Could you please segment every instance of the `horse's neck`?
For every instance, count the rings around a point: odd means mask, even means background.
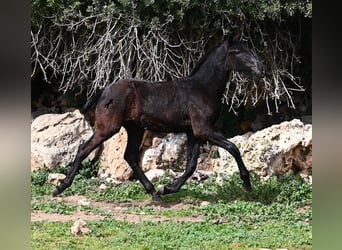
[[[207,92],[208,94],[213,95],[218,98],[221,99],[221,98],[223,94],[230,75],[230,70],[224,70],[222,69],[226,68],[219,64],[222,63],[224,62],[217,62],[218,64],[211,63],[210,62],[206,62],[200,67],[196,73],[191,76],[192,80],[193,80],[193,84],[200,85],[202,89],[204,88]]]

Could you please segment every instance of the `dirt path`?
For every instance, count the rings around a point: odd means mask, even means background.
[[[130,209],[137,207],[153,207],[154,210],[161,211],[169,209],[174,210],[181,210],[189,207],[194,204],[181,202],[163,202],[155,203],[151,201],[136,201],[117,203],[98,202],[86,199],[84,196],[69,196],[67,197],[49,198],[45,201],[59,201],[69,205],[79,205],[85,203],[100,209],[110,214],[111,217],[116,220],[127,221],[135,223],[146,221],[151,221],[155,222],[164,221],[179,221],[202,222],[203,218],[199,216],[173,216],[171,217],[159,215],[135,214],[127,211]],[[31,222],[40,221],[73,221],[78,219],[89,220],[100,220],[105,218],[105,216],[84,211],[77,211],[72,214],[68,215],[53,213],[46,213],[42,211],[33,211],[31,214]]]

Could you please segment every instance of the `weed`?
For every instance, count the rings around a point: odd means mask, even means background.
[[[51,202],[37,203],[37,202],[32,204],[32,210],[38,210],[43,211],[48,213],[65,214],[71,214],[75,211],[77,210],[77,206],[73,205],[66,205],[65,203],[61,202]]]

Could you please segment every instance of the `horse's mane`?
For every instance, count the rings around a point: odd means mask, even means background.
[[[212,52],[218,48],[222,43],[221,43],[217,45],[207,51],[199,60],[196,65],[193,69],[189,75],[189,76],[193,76],[199,69],[208,58],[211,53],[212,55]]]

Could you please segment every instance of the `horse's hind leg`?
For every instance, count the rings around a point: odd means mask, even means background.
[[[187,163],[186,168],[182,176],[179,177],[174,183],[159,190],[158,189],[158,193],[163,195],[178,192],[187,179],[193,174],[195,170],[197,165],[197,161],[199,154],[199,149],[200,141],[197,137],[196,139],[193,134],[189,132],[188,134],[187,132]]]
[[[70,169],[65,179],[63,179],[59,186],[57,186],[53,193],[53,196],[56,196],[63,192],[63,191],[71,185],[80,167],[83,160],[96,148],[103,142],[113,135],[114,134],[119,131],[119,127],[118,129],[110,130],[104,134],[103,131],[95,130],[94,133],[89,140],[79,146],[75,159],[72,164]]]
[[[160,195],[156,191],[152,183],[148,179],[139,165],[139,150],[145,130],[142,127],[130,124],[124,126],[127,132],[128,137],[126,149],[124,154],[124,158],[133,170],[135,176],[141,183],[144,187],[147,192],[151,194],[154,200],[160,200]]]

